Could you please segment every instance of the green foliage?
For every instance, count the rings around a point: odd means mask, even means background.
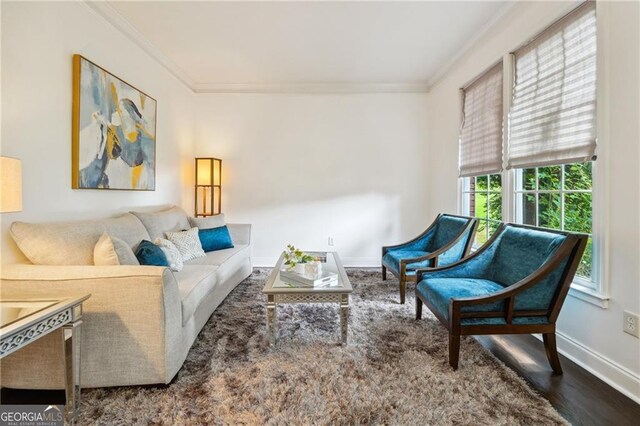
[[[538,226],[556,229],[563,229],[568,231],[592,234],[592,192],[570,192],[574,191],[590,191],[592,187],[592,163],[588,163],[579,163],[562,166],[555,166],[538,168],[538,178],[539,190],[560,190],[562,185],[562,173],[564,173],[564,203],[564,224],[561,223],[562,195],[558,193],[544,193],[538,195]],[[590,238],[586,249],[577,272],[578,275],[587,278],[591,277],[592,261],[592,239]],[[530,174],[526,174],[528,179]]]
[[[283,251],[284,256],[285,264],[291,270],[296,264],[301,263],[305,263],[312,262],[315,258],[302,251],[294,246],[290,244],[287,246],[287,250]]]
[[[475,195],[475,200],[474,213],[476,218],[480,219],[477,228],[475,241],[476,245],[480,245],[484,244],[497,228],[502,218],[502,185],[500,173],[488,176],[480,176],[475,178]]]

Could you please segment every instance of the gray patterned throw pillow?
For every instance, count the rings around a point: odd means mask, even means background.
[[[182,256],[182,260],[186,261],[201,257],[205,257],[206,255],[201,244],[198,233],[198,228],[194,227],[186,231],[172,232],[166,232],[166,238],[174,244]]]

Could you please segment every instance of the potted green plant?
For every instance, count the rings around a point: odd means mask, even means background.
[[[302,251],[294,246],[289,244],[284,252],[284,263],[288,270],[295,270],[295,272],[301,274],[305,274],[305,268],[306,264],[311,262],[315,260],[314,257]]]

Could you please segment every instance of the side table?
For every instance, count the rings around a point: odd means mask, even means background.
[[[90,294],[73,297],[55,298],[38,298],[0,299],[0,358],[7,356],[34,341],[58,329],[62,329],[65,369],[65,391],[66,395],[65,420],[69,424],[74,423],[78,415],[80,398],[80,362],[81,358],[80,341],[80,333],[82,321],[82,303],[89,298]]]

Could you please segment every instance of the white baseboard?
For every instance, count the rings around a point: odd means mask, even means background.
[[[379,268],[381,260],[380,258],[367,258],[357,257],[349,258],[351,257],[343,258],[341,256],[341,261],[345,267],[360,267],[364,268],[375,267]],[[253,265],[256,267],[273,267],[276,263],[279,257],[252,257]]]
[[[630,398],[640,405],[640,375],[633,372],[611,360],[605,356],[596,352],[565,334],[561,332],[556,331],[558,351],[563,355],[606,383],[612,387]],[[542,340],[541,335],[535,335],[536,338]]]

